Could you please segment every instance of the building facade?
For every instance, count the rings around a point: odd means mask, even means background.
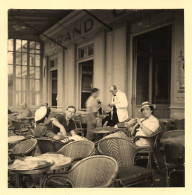
[[[129,103],[128,110],[130,118],[139,116],[138,108],[143,101],[149,101],[157,105],[155,114],[160,118],[169,118],[180,119],[184,118],[184,97],[185,93],[184,78],[184,10],[92,10],[88,13],[82,10],[75,10],[67,16],[43,33],[55,40],[59,45],[42,35],[41,38],[44,43],[44,48],[42,60],[41,89],[41,103],[47,102],[51,106],[63,111],[69,105],[75,105],[79,110],[85,110],[85,101],[90,94],[91,88],[96,87],[100,89],[100,99],[103,107],[107,106],[111,101],[111,96],[109,92],[109,86],[114,83],[118,88],[126,93]]]

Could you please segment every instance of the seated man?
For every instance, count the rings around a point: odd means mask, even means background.
[[[55,118],[50,119],[52,120],[53,128],[53,132],[56,134],[58,134],[65,137],[68,136],[76,136],[75,129],[76,128],[75,125],[73,118],[76,112],[76,108],[74,106],[70,106],[66,109],[66,113],[61,115],[59,115]]]
[[[47,124],[51,123],[50,122],[49,120],[49,123],[48,123],[50,111],[46,106],[43,106],[38,109],[37,110],[35,113],[35,121],[34,136],[38,138],[43,137],[48,137],[56,140],[60,140],[61,138],[60,136],[52,132],[52,131]]]
[[[22,103],[24,104],[21,104],[22,110],[17,117],[17,119],[23,119],[27,117],[31,117],[32,116],[32,112],[31,111],[28,107],[26,103]]]

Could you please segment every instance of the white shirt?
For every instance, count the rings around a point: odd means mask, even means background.
[[[117,114],[119,122],[122,122],[126,120],[127,118],[128,120],[128,114],[127,110],[128,104],[127,98],[125,93],[118,90],[115,97],[114,95],[112,98],[112,104],[115,104],[117,110]]]
[[[159,124],[159,120],[155,117],[152,115],[147,119],[146,120],[143,118],[139,120],[144,122],[141,123],[151,131],[151,135],[158,129],[160,125]],[[141,138],[137,141],[136,140],[136,145],[141,146],[149,146],[149,144],[148,140]],[[143,131],[141,128],[139,128],[136,134],[136,136],[147,136]]]

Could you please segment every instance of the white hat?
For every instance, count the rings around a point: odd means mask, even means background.
[[[35,115],[35,122],[40,120],[44,118],[46,116],[47,112],[47,107],[45,106],[41,106],[40,108],[36,110]]]
[[[143,102],[140,109],[138,110],[142,111],[143,108],[148,107],[153,107],[154,110],[156,107],[156,105],[152,104],[151,104],[147,101],[145,102]]]

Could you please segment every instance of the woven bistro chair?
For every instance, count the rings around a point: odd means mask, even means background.
[[[80,120],[74,120],[75,125],[76,129],[75,130],[76,134],[81,136],[84,137],[85,133],[84,132],[84,128],[83,130],[82,125]]]
[[[172,175],[176,172],[184,172],[185,167],[184,163],[185,155],[185,147],[180,145],[174,144],[172,144],[168,142],[164,143],[163,142],[164,152],[164,161],[166,168],[166,185],[169,186],[170,186],[170,179]],[[162,140],[168,138],[175,138],[175,140],[178,144],[177,138],[176,137],[180,136],[185,135],[185,134],[184,130],[171,130],[173,131],[169,131],[163,134],[162,139]]]
[[[101,155],[97,155],[95,156],[91,156],[84,159],[75,164],[67,173],[63,173],[51,174],[47,176],[46,177],[43,183],[43,187],[46,188],[62,188],[66,187],[83,188],[105,187],[108,187],[112,185],[114,180],[116,177],[118,170],[118,165],[115,159],[108,156]]]
[[[56,140],[51,139],[47,137],[43,137],[41,138],[36,138],[37,140],[39,149],[42,155],[43,154],[49,152],[56,152],[63,147],[66,143]]]
[[[149,159],[150,157],[150,151],[148,148],[144,148],[138,147],[132,143],[132,142],[127,139],[111,137],[112,138],[101,139],[98,145],[98,149],[99,153],[105,155],[110,156],[116,159],[118,163],[119,167],[119,170],[116,182],[118,186],[130,186],[143,182],[150,181],[151,186],[153,183],[153,178],[151,170],[148,169],[143,167],[135,166],[134,167],[135,160],[135,156],[140,150],[145,149],[149,152]]]
[[[95,154],[95,147],[94,143],[88,140],[83,140],[81,141],[74,141],[69,143],[64,146],[59,150],[56,152],[63,154],[65,156],[72,158],[73,163],[74,162]]]
[[[156,157],[157,145],[157,141],[159,137],[159,133],[161,132],[161,127],[159,127],[157,131],[152,134],[152,135],[147,137],[145,136],[138,136],[134,137],[133,143],[137,143],[135,142],[141,138],[146,139],[148,140],[150,144],[149,148],[151,152],[151,160],[148,164],[151,170],[151,161],[153,160],[158,170],[160,168],[159,165],[158,161]],[[136,160],[141,159],[148,159],[148,151],[142,150],[137,154],[136,159]]]
[[[21,142],[15,146],[9,151],[9,155],[11,159],[27,156],[33,156],[35,152],[37,145],[37,140],[33,139],[30,139],[26,140],[22,142]]]

